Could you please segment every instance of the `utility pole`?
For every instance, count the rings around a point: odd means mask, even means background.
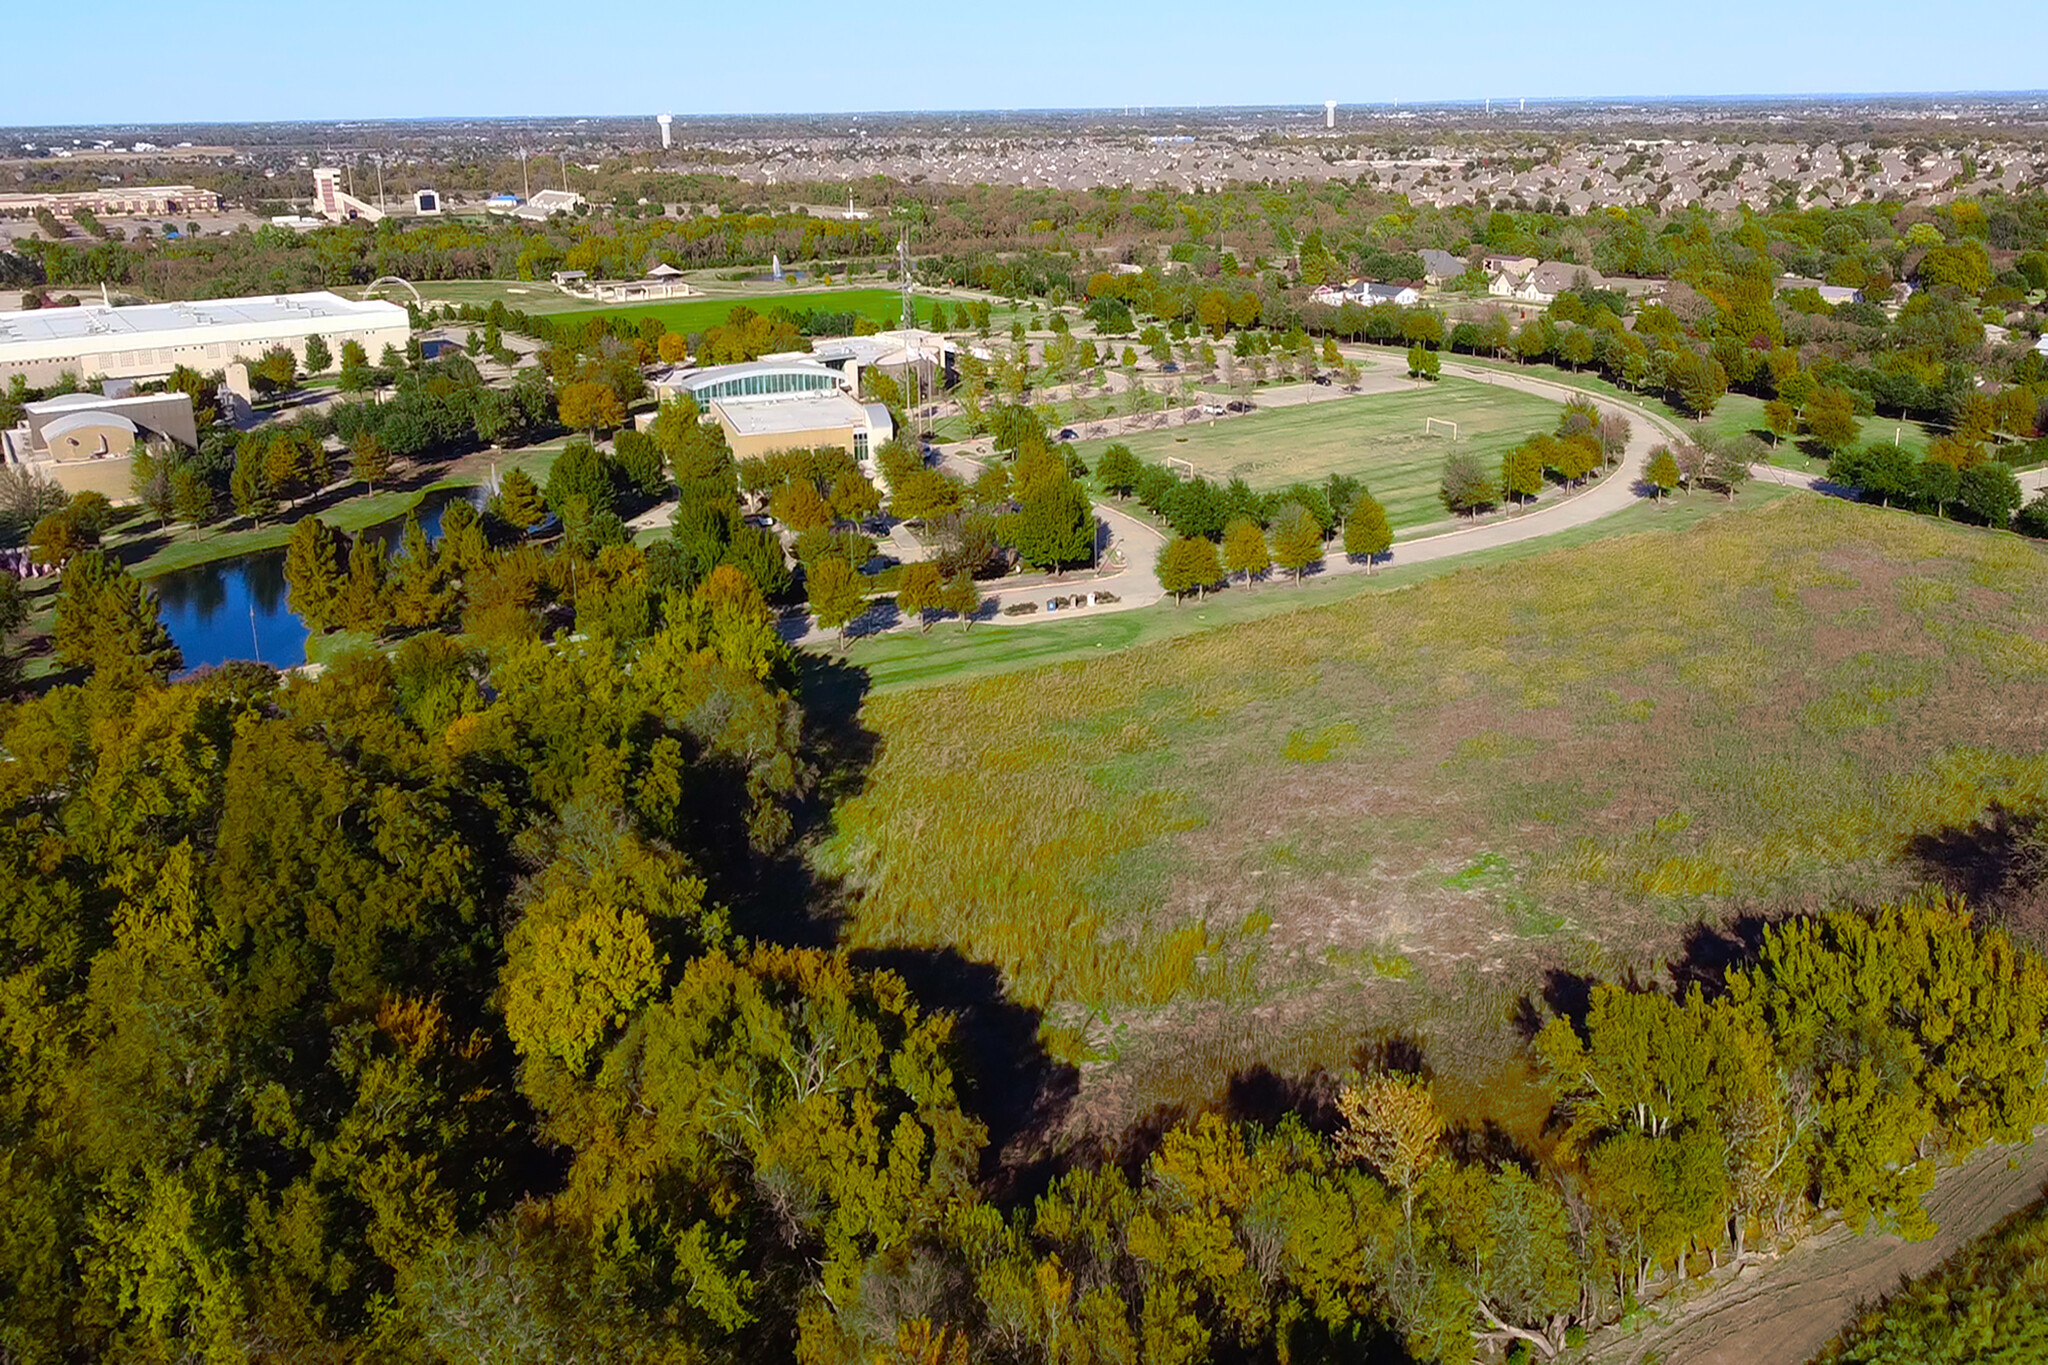
[[[921,450],[925,433],[923,409],[923,376],[921,368],[922,347],[910,340],[917,327],[908,241],[908,226],[904,225],[899,234],[899,271],[901,291],[901,326],[906,334],[905,353],[909,361],[905,371],[912,390],[911,408]]]
[[[569,184],[566,169],[566,150],[560,154],[563,188],[565,194],[569,189]]]
[[[519,152],[522,168],[522,200],[530,200],[531,196],[527,149],[522,146]]]

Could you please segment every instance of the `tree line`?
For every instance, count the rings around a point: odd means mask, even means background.
[[[1311,1082],[1283,1112],[1252,1120],[1211,1113],[1174,1123],[1119,1162],[1074,1155],[1036,1193],[996,1194],[987,1114],[950,1015],[923,1005],[898,974],[782,936],[765,895],[823,762],[750,585],[724,565],[637,641],[415,635],[394,651],[347,657],[313,680],[240,664],[166,686],[142,648],[105,644],[89,677],[0,717],[2,766],[0,1168],[0,1343],[22,1362],[371,1354],[401,1362],[507,1359],[1106,1362],[1356,1358],[1393,1341],[1418,1360],[1466,1361],[1484,1344],[1548,1360],[1667,1285],[1780,1240],[1825,1209],[1861,1230],[1928,1231],[1918,1200],[1940,1165],[2029,1133],[2042,1116],[2048,971],[1940,899],[1784,921],[1766,930],[1754,959],[1682,991],[1598,983],[1581,1010],[1549,1016],[1531,1046],[1554,1140],[1531,1152],[1447,1120],[1428,1075],[1376,1066]]]

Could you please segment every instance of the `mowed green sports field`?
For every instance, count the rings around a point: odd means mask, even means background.
[[[472,304],[484,307],[501,300],[509,308],[544,316],[595,314],[659,318],[669,330],[688,334],[723,322],[734,307],[745,306],[764,313],[781,306],[796,311],[855,312],[889,328],[900,323],[901,296],[892,289],[878,287],[829,289],[805,291],[769,288],[666,302],[613,306],[595,304],[570,296],[547,281],[427,281],[417,285],[426,304]],[[920,322],[930,319],[932,300],[918,300]]]
[[[680,301],[605,308],[549,305],[548,315],[587,315],[597,313],[636,319],[647,317],[658,318],[669,331],[684,334],[699,332],[724,322],[734,308],[745,307],[766,314],[781,306],[796,312],[817,311],[860,314],[887,328],[901,324],[901,296],[888,289],[872,288],[791,293],[769,292],[739,296],[695,298]],[[931,301],[921,299],[916,306],[920,323],[930,321]]]
[[[1503,451],[1531,435],[1555,428],[1560,406],[1545,399],[1473,381],[1445,378],[1425,388],[1386,394],[1372,394],[1254,413],[1205,425],[1139,433],[1122,438],[1142,459],[1156,463],[1172,457],[1189,461],[1197,473],[1219,482],[1241,477],[1256,490],[1274,489],[1299,481],[1319,482],[1333,472],[1362,478],[1385,507],[1396,529],[1439,521],[1446,515],[1438,497],[1443,461],[1452,450],[1474,453],[1490,468],[1496,468]],[[1424,434],[1425,419],[1433,417],[1459,422],[1459,441]],[[1108,442],[1091,442],[1080,452],[1090,464]]]

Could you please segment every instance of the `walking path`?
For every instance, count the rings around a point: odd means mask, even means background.
[[[1838,1223],[1777,1257],[1748,1261],[1738,1272],[1722,1272],[1714,1289],[1663,1311],[1656,1322],[1628,1334],[1613,1328],[1594,1336],[1585,1360],[1603,1365],[1645,1365],[1653,1359],[1665,1365],[1802,1365],[1856,1318],[1858,1308],[1897,1288],[1901,1280],[1928,1273],[1968,1241],[2041,1198],[2048,1167],[2048,1129],[2028,1148],[1990,1147],[1962,1165],[1943,1172],[1923,1202],[1940,1229],[1925,1242],[1908,1242],[1891,1235],[1865,1236]]]
[[[1444,374],[1509,388],[1561,403],[1574,398],[1590,400],[1602,414],[1615,413],[1630,419],[1631,436],[1620,462],[1597,480],[1525,511],[1509,511],[1448,531],[1423,528],[1424,534],[1398,540],[1378,564],[1426,563],[1515,544],[1587,525],[1641,501],[1639,485],[1651,448],[1682,436],[1672,423],[1635,404],[1551,380],[1451,362],[1443,366]],[[1120,558],[1121,566],[1054,579],[1041,576],[989,584],[984,615],[1012,626],[1064,621],[1153,606],[1165,595],[1153,570],[1166,536],[1111,504],[1096,503],[1093,509],[1110,533],[1102,557],[1106,565]],[[1015,602],[1106,590],[1118,596],[1117,603],[1002,618],[1001,609]],[[916,625],[912,618],[895,616],[886,608],[857,624],[850,633],[872,635]],[[1327,557],[1317,575],[1363,573],[1368,568],[1338,550]],[[820,644],[836,639],[836,633],[815,628],[805,616],[802,633],[791,632],[795,644]],[[979,467],[972,457],[955,450],[947,458]]]

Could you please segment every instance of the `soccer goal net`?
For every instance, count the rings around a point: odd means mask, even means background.
[[[1169,472],[1177,473],[1188,479],[1193,479],[1195,475],[1195,469],[1191,461],[1174,457],[1167,457],[1163,462]]]
[[[1455,442],[1460,439],[1459,424],[1453,420],[1430,417],[1425,419],[1425,436],[1447,436]]]

